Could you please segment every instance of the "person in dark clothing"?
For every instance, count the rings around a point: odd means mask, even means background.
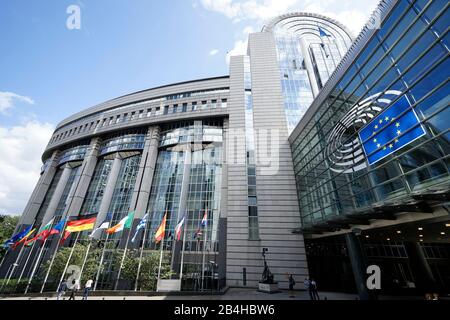
[[[75,300],[75,296],[78,290],[80,290],[80,287],[79,280],[73,280],[72,285],[71,292],[71,296],[70,294],[69,300]]]
[[[311,279],[310,286],[310,296],[312,293],[312,300],[320,300],[320,299],[317,288],[317,284],[315,280],[313,279]]]
[[[292,274],[290,274],[289,277],[289,292],[290,298],[295,298],[294,291],[295,281]]]
[[[57,301],[58,300],[60,300],[62,296],[64,296],[66,292],[67,288],[67,283],[65,279],[61,282],[61,283],[58,289]]]

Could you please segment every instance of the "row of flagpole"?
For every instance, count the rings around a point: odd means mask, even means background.
[[[59,222],[64,224],[59,233],[58,243],[51,257],[49,266],[44,278],[40,291],[43,292],[55,260],[56,255],[61,246],[66,235],[63,231],[67,228],[68,221],[64,220]],[[35,262],[24,293],[28,293],[41,261],[42,256],[47,243],[48,236],[46,236],[42,244]],[[158,270],[158,281],[160,280],[164,249],[166,228],[165,226],[168,212],[166,211],[159,229],[162,233],[161,240],[156,242],[161,242],[160,247],[160,258]],[[140,246],[139,262],[134,289],[137,292],[144,249],[148,231],[149,223],[145,221],[143,240]],[[186,236],[186,212],[176,227],[183,231],[182,250],[181,258],[180,281],[183,276],[184,255]],[[65,276],[79,238],[82,231],[79,231],[73,244],[57,287],[58,287],[63,280]],[[114,289],[117,289],[119,281],[130,239],[131,233],[131,226],[125,243],[125,247],[117,277],[115,282]],[[103,248],[95,280],[94,289],[95,291],[98,284],[104,258],[106,248],[109,237],[108,232],[106,238]],[[31,247],[20,275],[19,279],[21,280],[37,242],[40,239],[36,239]],[[207,238],[207,231],[206,229],[204,239],[202,265],[202,290],[203,288],[203,280],[205,272],[205,254]],[[14,270],[22,256],[23,251],[26,246],[24,243],[11,270],[8,275],[8,280],[12,277]],[[92,243],[92,237],[85,251],[85,253],[81,270],[79,280],[86,264]],[[200,227],[207,227],[208,213],[208,206],[206,205],[205,213]],[[97,228],[92,232],[92,236],[99,229]],[[145,215],[141,222],[149,216]],[[50,221],[46,226],[51,224],[55,221]],[[140,229],[136,229],[136,236]],[[7,286],[9,281],[5,282]],[[196,231],[199,233],[200,228]]]

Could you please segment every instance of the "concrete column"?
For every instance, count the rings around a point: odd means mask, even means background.
[[[409,264],[414,277],[416,288],[420,290],[422,294],[429,293],[435,293],[437,290],[437,282],[427,261],[423,251],[419,243],[415,242],[405,242],[404,244],[408,255]]]
[[[37,214],[46,194],[57,169],[59,157],[59,151],[54,151],[51,157],[49,164],[45,170],[41,175],[37,184],[23,212],[19,225],[29,225],[33,224]]]
[[[228,201],[228,174],[227,151],[227,137],[228,133],[229,123],[228,119],[224,119],[223,126],[222,158],[222,178],[221,195],[220,202],[219,231],[219,243],[218,262],[217,260],[218,268],[219,282],[221,287],[226,285],[226,261],[227,253],[226,255],[227,243],[227,223]]]
[[[351,264],[357,290],[360,300],[371,300],[371,295],[366,285],[366,264],[365,257],[360,239],[353,233],[347,233],[345,236],[348,252]]]
[[[60,201],[65,188],[71,173],[72,169],[69,165],[70,164],[66,164],[64,167],[61,177],[56,187],[43,218],[42,223],[42,225],[45,225],[54,215]]]
[[[92,138],[89,148],[77,175],[74,181],[74,192],[70,192],[67,201],[67,206],[64,214],[70,216],[77,216],[80,212],[87,191],[89,186],[97,164],[101,140],[100,138]]]
[[[141,219],[146,213],[152,182],[157,160],[158,152],[160,130],[159,126],[153,126],[148,128],[148,132],[140,163],[140,165],[136,180],[135,186],[131,200],[130,206],[131,210],[135,210],[135,219]]]
[[[305,61],[305,64],[310,82],[314,97],[316,97],[317,96],[319,92],[318,81],[317,81],[313,66],[313,62],[312,62],[307,41],[303,38],[300,39],[300,40],[302,55]]]
[[[115,157],[107,182],[103,197],[99,208],[99,212],[97,216],[96,225],[95,227],[97,227],[103,222],[107,215],[113,194],[118,177],[122,163],[122,159],[118,152]]]
[[[185,153],[182,182],[180,194],[179,211],[178,210],[177,223],[185,213],[187,202],[189,189],[192,158],[192,151],[189,144],[186,147]],[[172,257],[172,269],[177,275],[180,271],[181,255],[182,245],[182,241],[173,241],[174,245]],[[185,228],[186,226],[186,220],[185,222]]]

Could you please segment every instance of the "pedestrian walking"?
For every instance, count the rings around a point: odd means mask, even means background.
[[[61,282],[61,283],[58,289],[57,300],[59,300],[65,295],[67,288],[67,283],[65,279]]]
[[[86,283],[85,285],[83,297],[83,300],[87,300],[91,290],[93,284],[93,280],[91,279],[89,279]]]
[[[305,278],[304,282],[304,286],[305,288],[308,292],[310,297],[310,300],[314,300],[314,297],[311,290],[311,280],[310,282],[309,278]]]
[[[294,279],[292,274],[290,274],[289,277],[289,292],[290,298],[295,298],[294,292],[295,280],[296,279]]]
[[[311,279],[310,285],[313,298],[313,300],[320,300],[319,294],[318,293],[317,284],[315,280],[313,279]]]
[[[69,300],[75,300],[75,296],[78,290],[80,290],[80,287],[79,280],[73,280],[72,283],[71,294],[69,298]]]

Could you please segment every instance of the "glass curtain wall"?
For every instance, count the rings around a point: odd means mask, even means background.
[[[448,70],[450,70],[448,24],[450,17],[448,6],[439,1],[410,1],[399,2],[361,52],[320,107],[315,115],[296,138],[292,146],[301,213],[305,224],[311,224],[331,216],[347,213],[373,205],[408,198],[411,194],[432,186],[436,187],[449,182],[450,136],[448,122],[450,112],[448,107],[449,97]],[[406,97],[408,104],[407,112],[414,112],[418,118],[418,123],[397,133],[399,139],[415,127],[421,126],[426,133],[371,166],[367,161],[358,135],[362,128],[380,113]]]

